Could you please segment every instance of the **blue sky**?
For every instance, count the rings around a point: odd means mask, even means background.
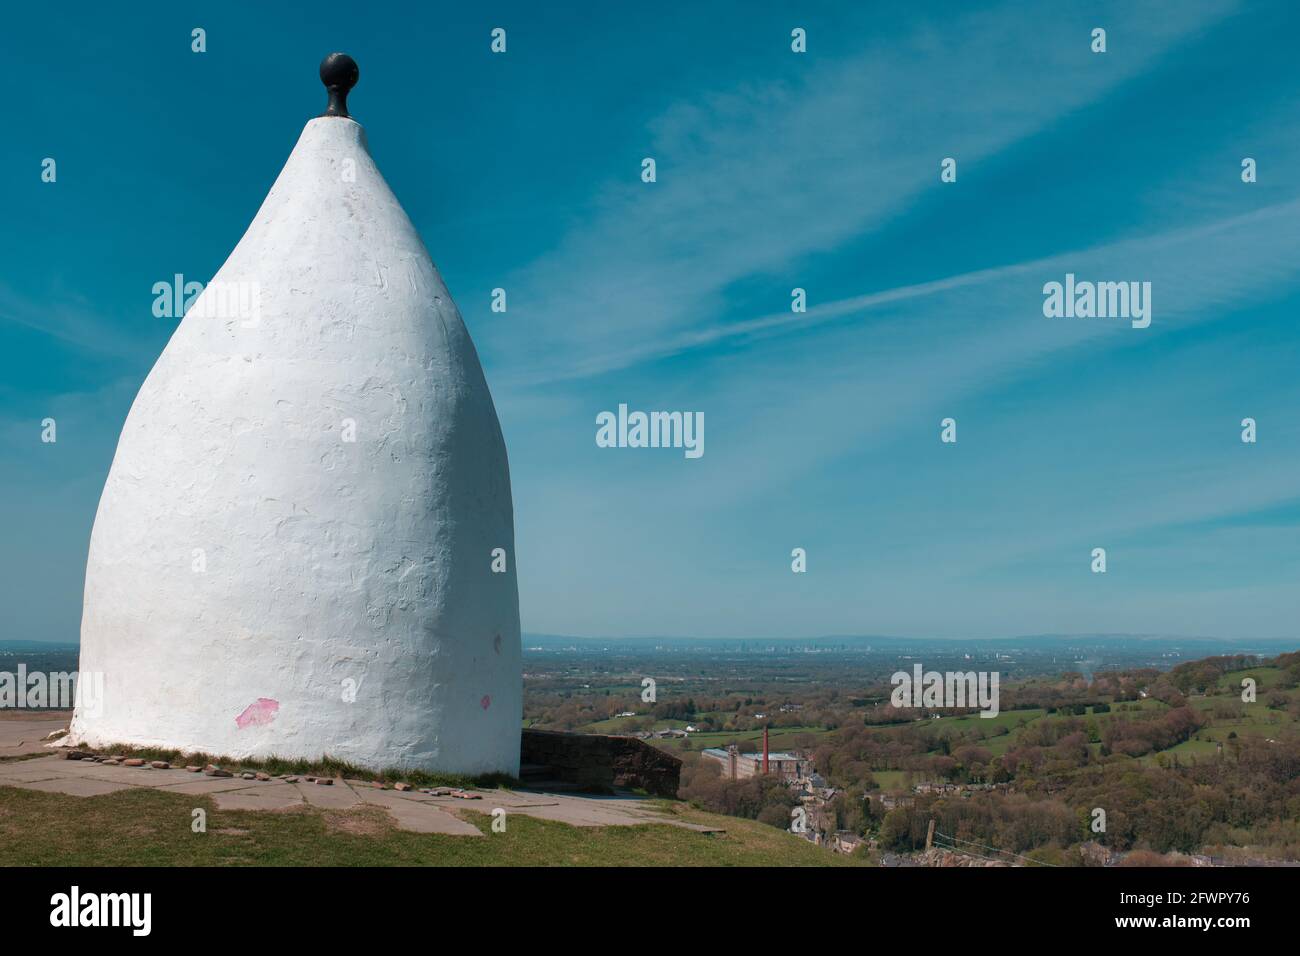
[[[90,527],[122,421],[176,322],[152,316],[152,284],[176,274],[207,282],[243,233],[307,120],[325,105],[315,68],[324,52],[343,48],[359,61],[362,79],[349,100],[379,166],[422,234],[477,343],[509,445],[516,510],[517,556],[524,630],[587,635],[809,636],[856,632],[951,637],[1056,632],[1153,632],[1240,638],[1293,636],[1300,616],[1300,329],[1300,74],[1293,66],[1300,11],[1293,3],[1179,3],[586,5],[580,13],[537,4],[315,4],[303,15],[260,4],[71,6],[62,19],[34,6],[12,10],[0,43],[9,83],[0,162],[0,528],[1,639],[75,640]],[[1083,279],[1152,282],[1153,324],[1044,317],[1042,286],[1070,272]],[[595,415],[619,405],[705,413],[707,452],[597,448]],[[507,29],[508,53],[489,53],[489,30]],[[957,444],[939,442],[941,418],[958,420]],[[791,573],[791,548],[808,549],[808,573]],[[793,287],[808,289],[808,313],[789,311]],[[509,312],[490,312],[491,289],[507,288]],[[1259,443],[1239,441],[1245,416],[1258,419]],[[1107,548],[1107,574],[1090,573],[1092,548]],[[790,52],[791,28],[807,29],[808,53]],[[58,443],[40,443],[40,421],[58,420]],[[208,53],[189,51],[194,26],[207,29]],[[940,182],[942,158],[958,159],[957,182]],[[1241,182],[1242,158],[1258,160],[1258,183]],[[42,158],[58,160],[58,182],[41,183]],[[1107,29],[1107,53],[1090,52],[1092,28]],[[640,182],[644,156],[656,158],[658,182]]]

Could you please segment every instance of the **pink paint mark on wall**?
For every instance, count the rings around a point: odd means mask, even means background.
[[[273,699],[265,698],[260,698],[251,704],[239,715],[235,718],[237,726],[242,729],[252,726],[263,726],[272,722],[279,708],[279,702]]]
[[[482,708],[486,710],[490,707],[491,703],[491,699],[489,695],[484,695],[480,702]]]

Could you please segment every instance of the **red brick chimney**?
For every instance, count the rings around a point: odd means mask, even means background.
[[[765,776],[769,769],[769,749],[768,728],[766,724],[764,728],[763,749],[762,772]]]

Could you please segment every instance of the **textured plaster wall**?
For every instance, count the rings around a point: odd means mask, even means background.
[[[312,119],[243,239],[176,331],[138,394],[122,432],[92,532],[86,580],[80,669],[106,675],[102,712],[77,711],[71,734],[87,744],[135,743],[242,756],[336,757],[373,767],[398,766],[455,772],[517,772],[520,752],[521,658],[510,483],[504,441],[477,355],[456,307],[412,225],[370,158],[362,128],[350,118]],[[212,315],[214,289],[253,283],[257,315],[246,307]],[[507,573],[490,569],[494,548],[506,549]],[[346,419],[355,421],[356,443],[343,441]],[[199,548],[207,570],[194,570]]]

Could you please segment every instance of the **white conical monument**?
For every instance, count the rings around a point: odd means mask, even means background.
[[[331,97],[327,114],[310,121],[246,234],[180,323],[131,406],[100,503],[90,543],[81,638],[81,672],[104,675],[103,705],[76,709],[69,738],[87,745],[134,744],[245,757],[338,758],[371,768],[402,767],[461,773],[518,772],[521,722],[521,656],[509,465],[495,409],[471,339],[425,247],[369,155],[363,128],[347,114],[346,95],[359,76],[351,58],[333,53],[320,68]]]

